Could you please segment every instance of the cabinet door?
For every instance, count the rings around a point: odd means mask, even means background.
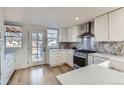
[[[59,65],[63,64],[63,58],[62,60],[63,51],[62,50],[58,50],[58,60],[57,64]]]
[[[61,52],[61,56],[62,60],[61,63],[66,63],[67,61],[67,51],[63,50]]]
[[[95,24],[94,22],[95,28],[94,27],[95,40],[98,41],[108,41],[109,39],[109,38],[108,34],[109,36],[108,31],[108,14],[106,14],[104,15],[99,17],[95,19]]]
[[[49,56],[49,62],[50,66],[53,66],[51,67],[57,66],[63,64],[67,61],[66,55],[66,51],[64,50],[51,50]]]
[[[87,24],[86,23],[79,26],[78,36],[79,35],[80,35],[86,32],[87,32]]]
[[[94,58],[94,64],[98,64],[104,62],[108,60],[107,58],[95,57]]]
[[[55,51],[51,50],[49,54],[49,62],[50,66],[54,66],[58,64],[59,64],[59,55],[58,51]]]
[[[89,55],[88,56],[88,65],[90,65],[94,63],[94,57]]]
[[[67,42],[72,42],[72,38],[71,40],[72,36],[72,28],[68,28],[67,35]]]
[[[124,41],[124,8],[120,9],[110,13],[109,16],[109,27],[110,41]]]
[[[67,51],[67,62],[66,62],[69,66],[73,67],[73,57],[74,51]]]
[[[59,30],[59,42],[67,42],[67,29],[65,28],[63,28]]]
[[[75,26],[68,28],[67,35],[67,41],[70,42],[78,42],[78,38],[77,37],[79,32],[77,31],[79,30],[78,26]]]
[[[74,26],[73,28],[72,26],[72,30],[71,37],[72,35],[71,40],[73,42],[78,42],[78,37],[77,39],[78,33],[78,26]]]

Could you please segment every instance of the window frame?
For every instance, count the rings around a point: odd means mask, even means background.
[[[11,49],[14,49],[23,48],[23,30],[23,26],[11,25],[4,25],[5,32],[4,35],[5,44],[4,42],[5,48]],[[13,26],[18,27],[22,27],[22,33],[21,31],[22,35],[22,36],[10,36],[12,35],[8,36],[6,34],[6,26]],[[7,37],[13,37],[11,38],[16,37],[20,37],[21,39],[21,47],[7,47],[6,43],[7,41]]]
[[[59,44],[58,45],[59,41],[58,38],[59,40],[59,29],[55,28],[47,28],[46,34],[47,40],[47,47],[52,48],[58,48]],[[56,30],[57,32],[56,45],[57,46],[48,46],[48,39],[51,39],[49,38],[48,37],[48,30]]]

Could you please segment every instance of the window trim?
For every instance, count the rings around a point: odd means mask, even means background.
[[[4,42],[5,48],[12,49],[16,49],[20,48],[18,49],[23,48],[23,31],[21,32],[22,34],[22,36],[13,36],[9,35],[11,36],[6,35],[6,26],[13,26],[18,27],[22,27],[22,31],[23,30],[23,26],[10,25],[4,25],[5,32],[4,35],[5,44]],[[21,43],[22,41],[21,47],[7,47],[6,44],[6,40],[7,42],[6,37],[20,37],[21,39]]]
[[[47,37],[48,31],[49,30],[56,30],[57,32],[57,36],[56,40],[57,42],[56,46],[48,46],[48,36],[47,39],[47,47],[52,48],[58,48],[59,44],[59,39],[58,41],[59,37],[59,29],[55,28],[47,28],[46,35]]]
[[[21,47],[7,47],[6,43],[7,39],[6,41],[7,38],[6,37],[17,37],[19,36],[5,36],[5,44],[5,48],[14,48],[12,49],[17,48],[15,49],[19,48],[23,48],[23,37],[20,37],[21,39],[21,43],[22,41]]]

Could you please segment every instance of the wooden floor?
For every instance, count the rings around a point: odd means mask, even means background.
[[[15,72],[11,78],[8,83],[10,85],[58,85],[60,84],[58,80],[56,78],[57,75],[67,72],[72,70],[72,68],[67,65],[64,65],[52,68],[48,65],[43,65],[41,66],[30,67],[28,68],[19,70],[15,71]]]

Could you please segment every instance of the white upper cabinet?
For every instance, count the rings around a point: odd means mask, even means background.
[[[108,14],[106,14],[104,15],[99,17],[95,19],[95,26],[94,24],[95,27],[94,32],[95,36],[95,40],[98,41],[108,41],[109,37],[108,34],[109,36],[108,31]]]
[[[59,31],[59,42],[67,42],[67,28],[61,28]]]
[[[95,31],[94,29],[95,39],[97,41],[124,41],[124,24],[123,26],[124,22],[124,8],[123,8],[116,10],[112,12],[99,17],[95,19]]]
[[[79,27],[77,26],[71,26],[73,27],[65,28],[60,29],[59,34],[59,42],[80,42],[80,39],[78,38],[79,32]]]
[[[79,26],[78,36],[79,35],[80,35],[86,32],[87,32],[87,24],[86,23]]]
[[[78,26],[74,26],[69,28],[68,27],[67,36],[67,41],[70,42],[79,42],[79,39],[77,38],[79,34],[79,27]]]
[[[109,13],[109,27],[110,41],[124,41],[124,8],[117,10],[113,12]]]
[[[67,35],[67,42],[71,42],[72,40],[71,41],[72,35],[72,28],[68,28]]]

